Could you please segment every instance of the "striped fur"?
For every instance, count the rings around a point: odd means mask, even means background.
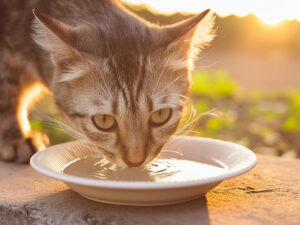
[[[192,62],[201,47],[211,40],[211,15],[207,15],[207,11],[184,22],[169,27],[161,27],[149,23],[137,17],[122,7],[118,1],[102,0],[44,1],[29,1],[35,9],[35,17],[30,20],[33,25],[33,39],[43,50],[32,47],[39,57],[28,59],[36,70],[40,81],[53,92],[56,104],[62,116],[72,129],[99,146],[99,151],[103,152],[118,165],[122,167],[146,164],[158,155],[161,149],[175,131],[180,120],[185,98],[188,92],[190,84],[189,74],[192,67]],[[108,114],[113,115],[117,122],[117,127],[113,131],[105,132],[97,129],[92,122],[91,117],[98,114]],[[149,122],[152,113],[157,109],[172,108],[172,117],[163,126],[153,127]],[[201,23],[203,17],[205,24]]]

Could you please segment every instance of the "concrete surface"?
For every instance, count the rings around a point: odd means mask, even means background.
[[[70,190],[62,183],[39,174],[27,165],[17,165],[5,163],[0,163],[0,224],[18,224],[22,225],[34,224],[93,225],[171,225],[216,225],[220,224],[225,225],[300,225],[300,160],[283,159],[269,156],[258,156],[259,163],[252,171],[238,177],[228,180],[209,192],[206,196],[194,201],[176,205],[155,207],[131,207],[110,205],[93,202],[85,199]]]

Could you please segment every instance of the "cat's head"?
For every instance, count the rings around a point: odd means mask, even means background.
[[[97,21],[88,16],[82,19],[71,18],[63,22],[41,13],[35,12],[34,39],[37,43],[50,54],[52,62],[55,68],[52,89],[56,103],[61,114],[68,124],[98,145],[100,150],[106,153],[107,157],[116,164],[122,167],[137,166],[148,163],[156,157],[175,131],[181,118],[185,97],[188,92],[190,84],[190,72],[193,61],[199,49],[212,39],[211,29],[212,25],[211,15],[206,11],[199,15],[177,24],[163,27],[152,25],[119,8],[117,12],[111,11]]]

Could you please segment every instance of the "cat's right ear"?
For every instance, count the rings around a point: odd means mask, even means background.
[[[183,56],[188,62],[190,70],[193,66],[193,63],[201,49],[205,46],[207,46],[214,37],[214,18],[213,13],[210,13],[210,8],[197,15],[192,17],[188,19],[173,25],[163,26],[159,31],[157,37],[157,43],[159,47],[163,46],[177,52],[177,54]]]
[[[52,58],[55,63],[59,63],[65,60],[68,60],[79,56],[79,52],[76,50],[78,45],[79,38],[78,37],[79,32],[77,28],[74,28],[43,13],[36,11],[38,10],[33,10],[33,15],[34,13],[36,19],[33,24],[33,32],[34,30],[33,37],[34,41],[44,49],[52,54]]]

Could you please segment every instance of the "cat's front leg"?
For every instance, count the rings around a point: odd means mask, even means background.
[[[20,163],[27,163],[32,155],[36,152],[44,148],[49,143],[48,137],[44,134],[35,131],[31,131],[25,136],[20,129],[20,124],[13,122],[14,118],[12,118],[4,121],[7,125],[7,127],[4,126],[0,126],[1,132],[0,130],[1,135],[0,142],[0,160],[4,161]],[[3,121],[2,124],[3,125]]]
[[[32,155],[36,152],[44,148],[49,142],[47,135],[31,130],[31,128],[27,117],[22,117],[20,110],[18,107],[20,103],[16,102],[10,98],[6,98],[6,104],[4,104],[4,99],[0,99],[0,160],[5,161],[21,163],[27,163]],[[7,104],[8,100],[11,104]],[[6,105],[6,107],[2,106]]]
[[[28,162],[33,153],[42,149],[48,144],[48,137],[45,135],[31,130],[30,124],[27,117],[27,111],[30,103],[39,93],[39,79],[36,73],[23,58],[15,54],[9,54],[9,57],[0,57],[0,160],[20,163],[24,163]]]

